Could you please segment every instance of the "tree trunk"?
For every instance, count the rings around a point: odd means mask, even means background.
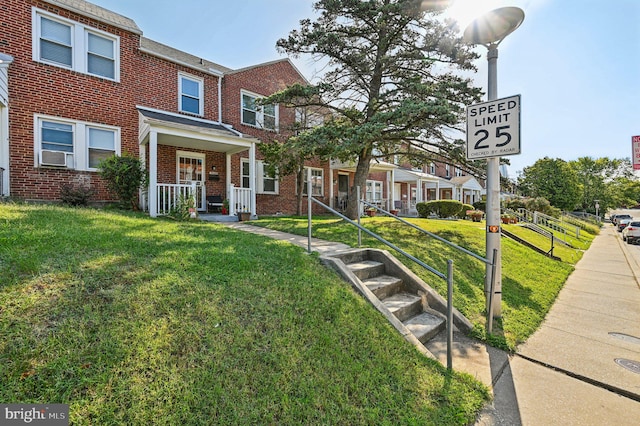
[[[359,213],[359,200],[357,200],[357,187],[361,188],[360,194],[361,198],[365,198],[366,192],[366,180],[369,173],[371,159],[370,150],[364,150],[361,154],[358,161],[354,178],[354,184],[349,190],[348,204],[347,205],[346,216],[352,220],[356,219]]]
[[[301,163],[299,169],[296,174],[297,178],[297,204],[296,215],[302,216],[303,197],[304,187],[305,186],[304,177],[305,170],[304,169],[304,163]]]

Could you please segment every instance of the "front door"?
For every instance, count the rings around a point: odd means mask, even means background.
[[[349,175],[343,174],[338,174],[338,203],[337,208],[340,210],[345,210],[347,205],[349,186]]]
[[[196,208],[201,211],[206,211],[205,182],[204,176],[205,164],[205,158],[204,154],[184,152],[178,152],[177,157],[177,175],[179,184],[196,184]]]

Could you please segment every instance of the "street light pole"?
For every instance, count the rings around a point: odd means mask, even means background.
[[[501,233],[495,231],[500,229],[500,156],[487,158],[486,205],[486,257],[492,264],[495,258],[495,265],[487,264],[486,269],[485,283],[486,307],[488,312],[492,312],[494,317],[501,317],[502,270],[501,265]],[[514,7],[505,7],[491,11],[472,22],[464,31],[464,40],[471,44],[479,44],[485,46],[488,50],[487,58],[488,62],[488,102],[497,99],[497,68],[498,46],[505,37],[518,28],[524,19],[524,13],[521,9]],[[491,295],[491,284],[492,276],[494,280],[493,293]],[[492,256],[495,250],[496,256]]]

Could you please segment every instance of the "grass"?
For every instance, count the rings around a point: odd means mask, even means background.
[[[555,261],[507,238],[502,238],[502,318],[494,322],[494,332],[491,336],[485,333],[486,314],[484,288],[485,264],[388,217],[362,218],[362,223],[368,228],[439,271],[446,272],[446,261],[451,258],[454,262],[454,306],[472,321],[476,337],[483,339],[498,347],[513,351],[517,345],[525,341],[540,325],[577,261],[582,257],[582,251],[557,245],[553,253],[562,258],[562,262]],[[481,256],[485,257],[485,224],[462,220],[408,219],[413,223]],[[345,243],[357,247],[357,229],[338,218],[316,217],[313,223],[313,237]],[[260,219],[254,224],[301,235],[307,235],[307,218],[286,217]],[[398,254],[398,258],[442,295],[446,296],[446,283]],[[363,233],[363,246],[389,249],[381,243]],[[539,238],[532,232],[513,225],[507,225],[509,230],[519,233],[530,232],[527,238]],[[580,243],[583,247],[588,247],[593,238],[592,234],[583,233]],[[539,240],[540,247],[544,248],[543,240]]]
[[[317,257],[289,244],[207,223],[154,220],[139,214],[45,206],[0,204],[0,402],[69,403],[71,424],[191,425],[212,424],[383,424],[460,425],[470,424],[489,397],[487,389],[469,375],[448,372],[438,363],[423,356],[341,280],[319,264]]]

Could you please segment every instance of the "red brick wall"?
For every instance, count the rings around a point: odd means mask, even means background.
[[[34,167],[34,114],[38,114],[119,127],[121,131],[121,150],[135,155],[139,154],[138,137],[139,116],[136,105],[178,113],[178,71],[204,79],[204,119],[218,121],[218,78],[139,51],[139,35],[73,13],[38,0],[2,0],[0,7],[0,51],[15,57],[9,71],[11,195],[17,198],[47,200],[58,200],[61,183],[90,183],[98,192],[94,199],[105,201],[113,200],[97,172],[66,170],[44,167]],[[120,82],[115,82],[32,60],[32,6],[120,37]],[[294,110],[279,107],[280,132],[276,133],[241,124],[241,88],[264,96],[283,89],[290,84],[304,81],[290,62],[283,60],[250,68],[229,74],[222,79],[223,102],[222,121],[233,125],[237,130],[266,142],[274,138],[284,138],[295,117]],[[259,214],[286,213],[295,212],[295,176],[286,176],[280,183],[278,196],[263,194],[257,196]],[[206,173],[215,165],[220,177],[219,181],[207,181],[207,194],[225,194],[226,161],[224,153],[206,152]],[[176,182],[176,147],[158,146],[159,182]],[[231,180],[236,186],[240,184],[240,156],[248,157],[248,152],[232,156]],[[328,164],[313,163],[318,167],[323,166],[325,170],[325,191],[328,198],[330,180]]]
[[[104,24],[63,10],[49,4],[38,1],[3,0],[0,10],[0,21],[2,25],[0,36],[0,50],[15,57],[9,68],[10,155],[11,195],[19,198],[49,200],[59,199],[59,188],[62,183],[89,182],[99,191],[95,199],[110,199],[97,173],[34,167],[34,114],[42,114],[69,119],[121,127],[122,150],[137,154],[138,116],[135,107],[132,72],[138,41],[137,36]],[[31,10],[32,6],[110,33],[120,36],[121,54],[121,79],[119,83],[80,73],[59,67],[32,61],[32,25]]]

